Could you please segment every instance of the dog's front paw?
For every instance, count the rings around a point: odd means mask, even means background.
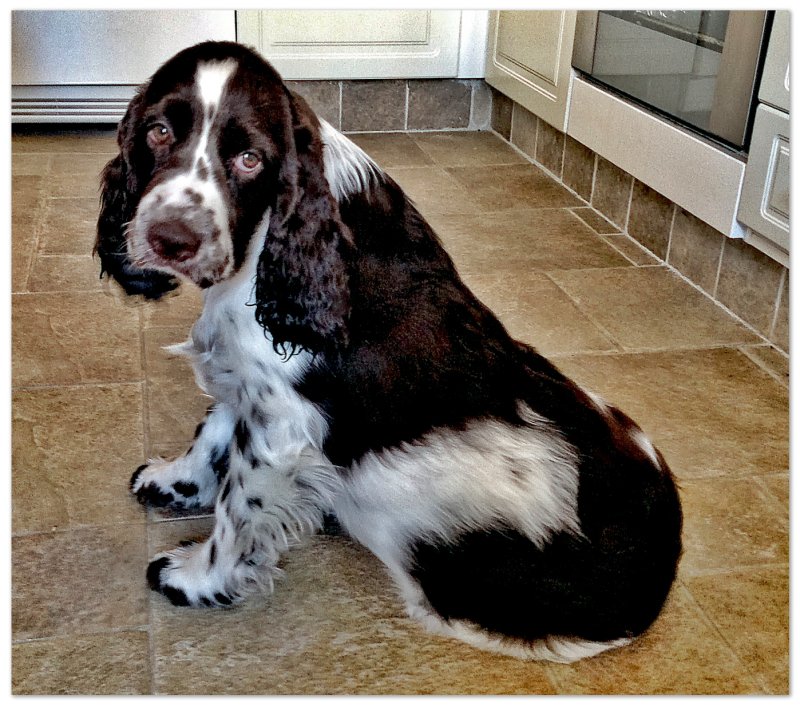
[[[202,506],[210,506],[213,502],[213,496],[202,489],[194,481],[187,479],[185,471],[180,468],[180,459],[172,462],[157,461],[139,466],[131,477],[129,484],[130,490],[142,505],[160,508],[171,508],[177,510]]]
[[[242,597],[225,581],[225,577],[209,570],[209,559],[205,557],[206,549],[203,543],[195,543],[186,545],[156,556],[149,564],[146,575],[150,588],[162,594],[173,604],[177,606],[210,607],[228,607],[238,602]]]

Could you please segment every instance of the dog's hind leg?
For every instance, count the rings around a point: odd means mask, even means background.
[[[194,441],[188,450],[173,460],[155,459],[137,469],[130,480],[130,490],[143,505],[175,508],[212,507],[220,484],[227,474],[230,447],[236,419],[228,406],[217,404],[209,408],[205,418],[196,428]]]

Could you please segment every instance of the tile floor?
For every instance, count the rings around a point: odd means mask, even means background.
[[[387,578],[371,554],[342,537],[317,536],[284,560],[285,577],[272,598],[256,598],[234,611],[200,611],[175,608],[147,589],[143,572],[150,554],[210,531],[209,518],[146,512],[126,493],[129,475],[147,456],[180,452],[207,404],[183,362],[171,359],[159,347],[183,339],[201,303],[197,293],[184,285],[180,294],[158,304],[127,300],[99,280],[90,254],[97,208],[97,173],[115,149],[111,133],[69,132],[14,135],[12,143],[13,229],[13,539],[12,685],[14,693],[155,694],[467,693],[513,694],[755,694],[788,692],[788,570],[789,554],[788,361],[751,332],[491,133],[359,135],[353,137],[404,186],[438,230],[466,280],[517,337],[535,345],[570,374],[633,415],[660,446],[680,481],[685,512],[685,552],[677,584],[660,619],[641,640],[627,648],[570,666],[519,662],[428,635],[406,618]]]

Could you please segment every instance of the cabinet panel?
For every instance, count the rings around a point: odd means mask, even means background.
[[[460,11],[395,10],[373,11],[344,10],[330,11],[305,11],[244,11],[237,14],[239,41],[256,47],[286,79],[342,79],[454,77],[458,74]]]
[[[788,115],[767,105],[760,105],[756,114],[749,159],[745,173],[739,216],[741,221],[784,252],[789,253],[790,185],[790,124]]]
[[[791,51],[790,30],[790,11],[783,10],[776,12],[768,47],[759,92],[759,99],[787,112],[790,110],[790,55]]]
[[[572,76],[571,59],[575,31],[576,11],[500,11],[491,13],[486,71],[487,82],[561,131],[565,131],[570,84]]]

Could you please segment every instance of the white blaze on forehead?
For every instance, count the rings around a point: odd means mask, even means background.
[[[236,62],[231,60],[216,62],[207,62],[199,65],[196,73],[195,80],[200,99],[206,109],[213,111],[219,104],[226,84],[236,67]]]
[[[211,129],[227,83],[236,68],[236,62],[232,60],[217,62],[209,62],[200,64],[196,72],[195,79],[198,94],[203,107],[203,124],[193,162],[193,172],[203,163],[206,167],[211,163],[208,153]]]

